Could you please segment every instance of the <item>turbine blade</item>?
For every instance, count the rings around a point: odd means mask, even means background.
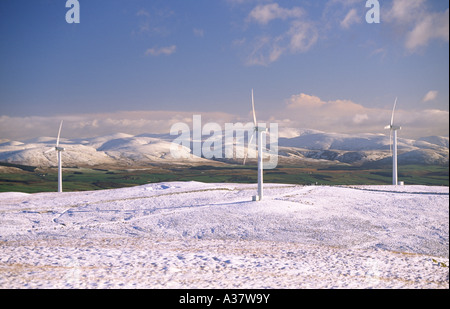
[[[44,152],[45,154],[49,153],[56,150],[54,149],[56,148],[50,148],[52,149],[48,149],[48,150]]]
[[[254,100],[253,89],[252,90],[252,103],[253,117],[255,128],[257,125],[256,116],[254,104]]]
[[[246,160],[248,156],[248,148],[252,141],[254,136],[254,133],[252,133],[251,137],[247,146],[244,158],[243,165],[245,165]]]
[[[397,102],[397,96],[394,103],[394,105],[391,118],[391,123],[390,123],[392,127],[394,120],[394,115]]]
[[[60,146],[59,145],[60,135],[62,127],[63,121],[62,119],[60,125],[57,138],[56,147]]]

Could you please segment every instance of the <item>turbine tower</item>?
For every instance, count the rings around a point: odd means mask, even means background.
[[[254,128],[248,145],[250,145],[256,132],[257,135],[258,149],[258,194],[252,197],[253,201],[261,201],[263,198],[263,134],[267,133],[267,128],[264,126],[258,126],[256,119],[255,109],[254,105],[254,101],[253,88],[251,94],[252,102],[252,106],[253,118]],[[248,153],[248,149],[243,160],[244,166]]]
[[[56,146],[52,149],[49,150],[44,153],[47,153],[52,151],[56,151],[57,152],[58,164],[58,192],[62,192],[62,171],[61,152],[63,152],[65,150],[64,148],[59,146],[60,135],[62,127],[63,121],[61,121],[57,137]]]
[[[397,97],[395,100],[393,109],[391,119],[390,125],[386,126],[385,129],[389,129],[390,131],[390,149],[392,156],[393,163],[392,172],[392,184],[394,185],[398,185],[398,181],[397,162],[397,131],[401,129],[401,127],[399,126],[395,126],[394,123],[394,115],[397,102]]]

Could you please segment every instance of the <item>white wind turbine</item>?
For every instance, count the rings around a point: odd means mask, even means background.
[[[252,197],[253,201],[261,201],[263,198],[263,134],[268,132],[266,126],[258,126],[256,119],[254,103],[253,88],[252,90],[252,107],[253,115],[254,129],[249,142],[248,145],[250,145],[256,132],[258,135],[257,139],[258,143],[258,195]],[[248,148],[244,158],[243,164],[245,165],[248,153]]]
[[[393,185],[398,185],[397,161],[397,131],[401,129],[401,127],[399,126],[395,126],[394,123],[394,115],[397,102],[397,97],[395,100],[393,109],[391,119],[390,125],[386,126],[385,129],[389,129],[390,131],[390,149],[392,156],[393,164],[392,177]]]
[[[62,171],[61,152],[63,152],[65,150],[64,148],[59,146],[60,135],[62,127],[63,121],[61,121],[57,137],[56,145],[55,148],[50,149],[44,153],[47,153],[52,151],[56,151],[57,152],[58,164],[58,192],[62,192]]]

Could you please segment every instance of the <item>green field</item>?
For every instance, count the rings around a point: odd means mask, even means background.
[[[63,168],[63,191],[78,191],[95,190],[127,187],[157,182],[180,181],[197,181],[211,183],[257,183],[257,173],[255,165],[245,166],[240,165],[218,166],[202,166],[184,167],[168,166],[154,166],[143,169],[129,170],[107,169]],[[391,183],[391,171],[390,167],[382,168],[353,167],[333,165],[329,166],[310,166],[306,165],[300,166],[278,166],[275,170],[264,170],[264,182],[269,183],[279,183],[308,185],[312,184],[323,185],[383,185]],[[43,170],[33,167],[13,165],[17,168],[15,173],[0,173],[0,192],[23,192],[28,193],[57,191],[57,170],[54,168]],[[399,180],[404,181],[406,185],[430,185],[449,186],[449,166],[409,165],[399,167]]]

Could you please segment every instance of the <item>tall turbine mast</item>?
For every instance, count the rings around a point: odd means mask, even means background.
[[[257,135],[258,149],[258,194],[252,197],[253,201],[261,201],[263,198],[263,134],[267,133],[267,128],[258,125],[256,120],[256,116],[254,102],[253,88],[251,94],[254,129],[248,145],[250,145],[252,141],[255,134]],[[248,149],[245,155],[243,164],[245,165],[248,153]]]
[[[59,146],[60,137],[63,121],[64,120],[61,120],[59,128],[56,142],[56,146],[54,148],[50,149],[44,153],[47,153],[51,151],[55,151],[57,152],[58,168],[58,192],[62,192],[62,167],[61,152],[65,151],[65,149],[64,148]]]
[[[395,126],[394,123],[394,115],[397,102],[397,98],[396,97],[394,104],[393,110],[392,112],[390,125],[386,126],[385,129],[389,129],[390,131],[390,148],[392,156],[392,161],[393,165],[392,170],[392,184],[394,185],[398,185],[398,181],[397,162],[397,131],[401,129],[401,127],[399,126]]]
[[[59,146],[60,135],[62,127],[63,121],[62,119],[61,121],[58,133],[57,142],[55,149],[57,151],[58,157],[58,192],[62,192],[62,168],[61,151],[62,153],[65,149],[64,148]]]

